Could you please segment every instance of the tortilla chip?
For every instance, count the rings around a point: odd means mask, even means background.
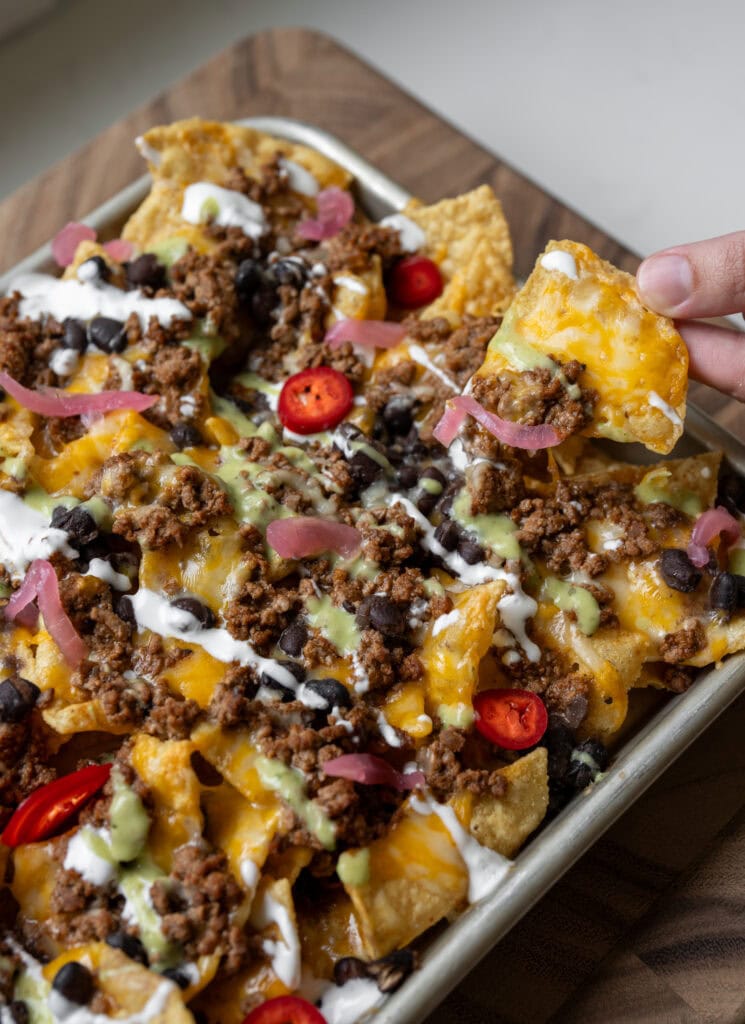
[[[509,229],[500,203],[488,185],[482,185],[471,192],[425,207],[412,200],[403,212],[424,231],[427,240],[420,252],[438,264],[445,281],[443,293],[420,313],[423,320],[451,313],[479,317],[502,313],[511,301],[515,287],[512,271],[513,255]]]
[[[549,243],[523,288],[519,291],[488,351],[479,376],[495,376],[511,364],[499,347],[499,339],[517,338],[539,352],[566,362],[576,359],[587,367],[580,376],[579,385],[596,390],[599,397],[591,424],[584,431],[588,436],[605,437],[621,441],[639,441],[655,452],[668,453],[682,434],[687,386],[688,358],[686,347],[670,319],[655,314],[642,305],[636,293],[634,278],[597,257],[587,246],[567,240]],[[565,252],[577,267],[578,280],[557,269],[548,269],[541,263],[547,253]]]
[[[454,912],[466,899],[468,888],[468,873],[460,855],[447,830],[435,814],[419,814],[409,808],[386,835],[370,844],[370,874],[367,882],[360,886],[349,886],[347,890],[352,900],[366,954],[371,958],[377,958],[406,945],[438,921]]]
[[[511,859],[528,837],[538,826],[545,816],[548,806],[547,750],[539,747],[498,772],[508,783],[507,793],[501,799],[490,795],[482,795],[474,799],[469,825],[469,830],[479,843]]]
[[[203,226],[187,223],[181,217],[183,193],[187,185],[205,180],[222,186],[232,171],[239,167],[250,177],[258,177],[262,168],[278,154],[298,164],[314,176],[321,189],[331,186],[347,187],[352,179],[349,172],[322,155],[301,145],[277,139],[248,127],[193,118],[150,129],[140,140],[141,150],[148,160],[153,179],[151,192],[125,225],[121,236],[143,251],[169,239],[181,239],[202,253],[214,248],[216,243],[205,234]]]

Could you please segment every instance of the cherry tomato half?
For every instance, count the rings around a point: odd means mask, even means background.
[[[243,1024],[326,1024],[325,1018],[321,1014],[312,1004],[301,998],[293,996],[282,996],[268,1000],[253,1010],[245,1017]]]
[[[0,842],[11,848],[46,839],[53,834],[103,787],[110,775],[112,764],[86,766],[80,770],[62,777],[32,792],[17,808],[0,836]]]
[[[333,428],[343,419],[352,407],[354,397],[351,384],[344,374],[328,366],[321,366],[307,369],[293,375],[286,380],[280,393],[278,404],[278,416],[284,427],[298,434],[309,434]]]
[[[477,716],[475,723],[477,730],[490,741],[506,749],[515,750],[525,749],[537,743],[545,733],[548,723],[548,715],[545,705],[538,695],[527,690],[515,689],[490,689],[479,693],[474,697],[473,704]]]
[[[437,264],[425,257],[413,255],[400,260],[392,269],[388,286],[389,295],[394,305],[406,308],[416,308],[429,304],[443,292],[443,280]]]

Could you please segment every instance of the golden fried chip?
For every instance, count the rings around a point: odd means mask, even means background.
[[[425,232],[426,241],[420,252],[438,264],[445,281],[443,293],[420,313],[423,320],[450,313],[480,317],[503,312],[511,302],[515,287],[512,272],[513,255],[509,229],[500,204],[489,185],[483,185],[470,192],[426,207],[412,201],[403,212]]]
[[[642,305],[636,293],[634,278],[597,257],[587,246],[566,240],[550,243],[508,311],[490,346],[479,376],[498,375],[503,369],[524,370],[536,365],[542,354],[566,362],[576,359],[586,367],[579,379],[580,386],[596,390],[598,397],[592,421],[584,433],[624,441],[640,441],[653,451],[668,453],[682,433],[687,386],[688,358],[686,347],[670,319],[655,314]]]
[[[540,747],[498,772],[508,783],[507,791],[503,797],[480,795],[474,799],[468,827],[472,835],[482,844],[506,857],[513,858],[526,839],[538,826],[545,816],[548,806],[547,750]]]

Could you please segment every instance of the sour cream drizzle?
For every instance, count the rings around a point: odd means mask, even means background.
[[[409,345],[408,353],[413,360],[435,375],[448,387],[455,392],[460,392],[460,388],[453,379],[436,365],[429,357],[423,347],[416,345]]]
[[[262,895],[260,903],[254,917],[255,924],[260,928],[275,924],[281,935],[279,941],[264,939],[263,949],[270,956],[274,973],[289,989],[296,989],[301,983],[301,948],[296,928],[287,908],[266,891]]]
[[[393,229],[398,231],[402,249],[407,252],[414,252],[424,247],[426,240],[425,232],[412,220],[402,213],[395,213],[385,217],[379,222],[379,226]]]
[[[278,162],[281,168],[285,170],[288,176],[288,183],[291,190],[310,197],[317,195],[320,189],[319,183],[312,173],[296,162],[286,157],[280,157]]]
[[[208,219],[221,226],[232,226],[240,228],[248,237],[259,238],[266,230],[266,221],[261,206],[239,192],[227,189],[209,182],[199,182],[186,187],[184,193],[181,214],[182,218],[191,224],[200,224]]]
[[[557,249],[543,255],[540,260],[540,263],[543,268],[550,271],[555,270],[574,280],[579,279],[576,263],[572,254],[562,250]]]
[[[50,526],[47,518],[29,506],[19,497],[11,492],[0,489],[0,561],[15,579],[22,577],[29,564],[36,559],[47,559],[57,551],[69,558],[77,557],[77,551],[70,546],[67,532]]]
[[[683,429],[683,421],[673,407],[668,403],[656,392],[652,390],[648,395],[649,404],[660,411],[675,427]]]
[[[411,808],[421,814],[435,813],[449,833],[468,870],[469,877],[468,900],[473,903],[491,893],[504,878],[512,866],[511,861],[487,847],[483,846],[468,832],[462,827],[452,807],[437,802],[431,795],[427,794],[424,798],[417,796],[410,798]]]

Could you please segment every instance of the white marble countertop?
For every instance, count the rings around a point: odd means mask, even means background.
[[[0,196],[5,195],[235,39],[270,26],[305,24],[336,36],[449,119],[641,254],[668,244],[743,228],[745,76],[745,4],[740,0],[629,0],[624,4],[602,4],[594,0],[386,0],[216,0],[129,0],[125,5],[91,0],[59,0],[58,6],[33,26],[0,43],[3,143],[0,147]]]

